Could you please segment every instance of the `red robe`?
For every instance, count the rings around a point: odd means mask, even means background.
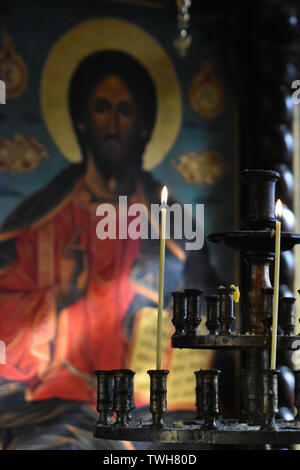
[[[98,239],[96,235],[96,225],[99,219],[96,215],[97,204],[90,203],[88,195],[80,181],[69,196],[53,211],[36,224],[19,232],[16,239],[17,261],[0,271],[0,339],[6,343],[6,365],[0,365],[0,376],[10,380],[22,381],[28,384],[27,399],[44,400],[56,397],[64,399],[94,402],[96,388],[92,379],[94,371],[98,369],[114,369],[124,367],[126,343],[122,328],[122,322],[135,293],[129,279],[133,263],[139,255],[140,240]],[[68,248],[82,254],[82,271],[76,279],[76,286],[86,292],[78,300],[58,312],[57,306],[57,292],[68,286],[68,270],[73,271],[74,259],[68,256]],[[136,195],[129,203],[142,201]]]

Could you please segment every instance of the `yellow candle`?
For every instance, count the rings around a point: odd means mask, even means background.
[[[272,370],[276,369],[276,360],[277,338],[278,310],[279,290],[279,282],[280,260],[280,253],[281,231],[281,224],[280,220],[276,220],[275,246],[274,274],[274,290],[273,307],[272,330],[271,360],[270,367]],[[275,209],[276,218],[278,219],[281,217],[282,209],[282,204],[279,198],[276,204]]]
[[[161,219],[160,242],[160,259],[159,282],[158,309],[157,324],[157,338],[156,361],[156,368],[157,370],[161,369],[162,343],[162,318],[163,306],[164,284],[164,279],[165,257],[165,249],[166,227],[166,207],[162,207],[160,212],[161,214]],[[168,192],[165,185],[162,191],[161,202],[165,206],[167,202]]]

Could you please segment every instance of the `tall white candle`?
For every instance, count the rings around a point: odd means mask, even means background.
[[[161,201],[162,205],[160,212],[161,216],[160,235],[160,258],[159,281],[158,305],[157,326],[157,338],[156,361],[156,368],[157,370],[161,369],[162,357],[162,316],[163,308],[164,286],[164,280],[165,258],[165,250],[166,228],[166,208],[168,193],[167,188],[165,185],[162,191]]]
[[[273,307],[272,330],[272,336],[271,355],[270,368],[275,371],[276,368],[276,361],[277,339],[278,311],[279,291],[279,283],[280,261],[280,253],[281,231],[281,221],[277,219],[276,223],[275,242],[275,249],[274,272],[274,290]],[[275,209],[276,218],[280,219],[282,211],[282,204],[279,198],[276,204]]]

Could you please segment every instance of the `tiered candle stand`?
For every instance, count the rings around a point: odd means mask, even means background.
[[[280,446],[300,444],[300,372],[295,371],[295,404],[297,411],[294,420],[286,421],[278,416],[278,370],[270,370],[273,298],[274,294],[270,274],[270,265],[274,258],[275,236],[275,187],[279,176],[275,171],[261,170],[245,170],[242,175],[246,192],[246,203],[241,231],[211,234],[207,238],[210,242],[219,243],[232,250],[240,252],[241,258],[248,267],[248,272],[241,290],[241,307],[238,320],[235,313],[234,290],[231,286],[216,286],[216,292],[205,294],[207,335],[200,334],[199,326],[203,320],[201,316],[202,290],[192,289],[173,293],[173,321],[175,332],[172,337],[172,348],[189,349],[240,350],[243,355],[240,377],[241,409],[239,419],[224,419],[219,413],[219,381],[222,371],[216,369],[195,371],[195,414],[193,419],[186,420],[170,418],[167,413],[167,370],[148,371],[150,379],[150,408],[153,420],[135,421],[130,418],[134,406],[133,371],[97,371],[98,383],[98,405],[99,419],[94,432],[95,438],[137,441],[226,445],[261,446],[265,444]],[[295,335],[294,297],[282,297],[279,303],[277,349],[294,351],[300,347],[300,337]],[[282,232],[281,251],[291,250],[300,241],[300,234]]]

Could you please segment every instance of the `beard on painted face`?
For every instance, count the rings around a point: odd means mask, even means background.
[[[141,168],[144,144],[140,138],[141,132],[137,116],[137,106],[131,92],[125,83],[118,76],[108,76],[99,82],[92,93],[88,103],[86,115],[86,140],[97,168],[105,178],[109,178],[113,177],[117,179],[122,178],[127,175],[130,176]]]

